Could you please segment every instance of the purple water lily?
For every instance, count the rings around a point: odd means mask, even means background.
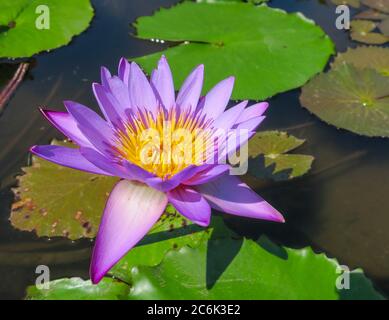
[[[141,139],[143,130],[151,129],[161,134],[166,128],[166,123],[177,129],[186,129],[192,137],[197,136],[200,129],[207,131],[207,139],[214,138],[220,129],[236,132],[248,132],[247,138],[235,143],[227,143],[228,139],[218,138],[223,141],[219,147],[205,150],[218,159],[236,150],[254,134],[257,126],[263,121],[267,103],[258,103],[246,108],[247,100],[225,111],[233,89],[234,78],[230,77],[220,82],[204,97],[200,97],[203,83],[203,65],[196,67],[184,82],[176,98],[170,68],[166,59],[162,56],[149,81],[136,63],[130,63],[122,57],[118,69],[118,76],[112,76],[104,66],[101,71],[101,84],[93,83],[93,90],[105,120],[92,110],[76,102],[64,101],[67,112],[41,110],[46,118],[58,129],[79,147],[73,148],[50,145],[31,147],[31,153],[57,164],[92,173],[117,177],[121,179],[114,187],[106,203],[93,252],[90,271],[92,283],[98,283],[110,268],[143,238],[160,217],[169,202],[183,215],[200,226],[206,226],[210,223],[211,208],[234,215],[280,222],[284,222],[282,215],[252,190],[236,176],[229,174],[230,165],[223,163],[195,159],[194,155],[187,161],[167,160],[166,154],[159,152],[163,141],[158,141],[156,149],[150,148],[146,153],[154,161],[142,161],[145,142]]]

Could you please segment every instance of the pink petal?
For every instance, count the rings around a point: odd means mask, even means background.
[[[225,109],[228,103],[231,96],[234,84],[234,77],[230,77],[215,85],[215,87],[209,91],[209,92],[205,97],[205,103],[203,109],[204,113],[206,114],[208,118],[212,118],[214,119],[221,115]]]
[[[90,271],[93,284],[98,283],[110,268],[116,263],[132,248],[142,239],[157,221],[163,212],[167,204],[167,196],[163,193],[137,182],[133,182],[125,180],[121,180],[116,185],[112,191],[107,202],[97,236],[95,246],[93,251]]]
[[[170,110],[174,106],[175,102],[175,96],[174,85],[171,71],[165,56],[162,56],[158,63],[158,67],[152,74],[151,79],[151,83],[157,91],[158,96],[166,110]]]
[[[180,112],[185,112],[187,110],[192,110],[192,111],[196,110],[197,105],[199,100],[202,89],[204,74],[204,65],[200,65],[196,67],[186,79],[181,87],[177,96],[176,103],[179,108]]]
[[[211,209],[208,203],[201,194],[191,188],[187,186],[181,186],[177,188],[168,192],[168,198],[170,203],[184,216],[195,223],[201,226],[208,226],[210,222]]]
[[[282,215],[274,208],[245,184],[239,178],[226,174],[209,183],[200,185],[195,187],[204,197],[210,203],[211,207],[217,210],[235,215],[252,218],[281,222],[285,221]]]

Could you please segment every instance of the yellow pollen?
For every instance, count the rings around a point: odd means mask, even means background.
[[[115,131],[117,140],[114,149],[117,156],[139,166],[147,171],[155,174],[159,177],[166,179],[170,177],[191,165],[199,165],[205,162],[209,149],[210,141],[212,136],[209,127],[210,122],[206,120],[200,113],[194,114],[188,112],[178,115],[175,109],[168,112],[160,109],[155,117],[152,113],[146,111],[140,112],[132,117],[123,125],[124,129]]]

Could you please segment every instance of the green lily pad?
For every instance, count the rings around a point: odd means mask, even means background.
[[[249,142],[249,164],[248,168],[250,174],[258,178],[269,179],[277,181],[286,180],[301,176],[308,172],[310,169],[314,158],[308,155],[294,154],[286,154],[286,153],[295,149],[302,145],[306,141],[289,135],[285,132],[271,131],[257,133]]]
[[[359,69],[349,64],[345,64],[337,68],[333,69],[327,73],[319,75],[303,87],[300,99],[301,104],[324,121],[337,127],[346,129],[358,134],[369,136],[374,136],[389,137],[389,131],[388,121],[389,117],[389,77],[384,76],[373,69]]]
[[[225,227],[222,218],[215,216],[212,218],[212,222],[209,227],[205,228],[195,225],[180,215],[171,206],[158,222],[141,242],[121,259],[109,273],[124,282],[131,283],[131,274],[129,270],[136,266],[155,266],[159,264],[169,250],[177,250],[187,245],[193,248],[198,247],[202,242],[207,242],[209,238],[228,238],[234,236],[233,232]]]
[[[27,291],[27,299],[97,299],[101,298],[144,299],[278,299],[383,299],[360,269],[345,274],[336,261],[328,258],[323,254],[316,254],[309,248],[297,250],[277,246],[265,237],[261,237],[257,242],[252,240],[214,239],[207,242],[202,242],[196,249],[186,246],[178,250],[169,251],[161,263],[156,267],[139,266],[127,270],[131,275],[131,290],[128,295],[124,284],[119,288],[113,280],[104,277],[103,283],[95,287],[91,286],[89,281],[83,281],[79,279],[62,279],[50,282],[50,290],[39,289],[30,285]],[[336,283],[341,284],[346,287],[337,289]],[[107,285],[112,285],[112,290],[107,290]]]
[[[375,32],[371,32],[378,26],[373,21],[361,20],[352,20],[351,23],[351,39],[355,41],[364,43],[369,44],[383,44],[389,41],[389,38],[382,34]]]
[[[344,53],[339,53],[332,64],[332,68],[336,68],[345,64],[351,64],[357,68],[371,68],[376,70],[383,75],[389,76],[389,48],[386,48],[374,46],[366,47],[368,46],[362,46],[355,48],[350,48]]]
[[[13,226],[23,231],[35,231],[38,236],[62,236],[74,239],[85,237],[91,238],[95,237],[107,198],[118,178],[92,174],[60,166],[34,156],[32,156],[32,166],[23,168],[25,174],[18,177],[18,186],[14,191],[16,199],[13,205],[10,219]],[[75,145],[67,142],[54,141],[53,144],[71,147]]]
[[[78,35],[88,27],[93,16],[93,9],[89,0],[46,0],[43,2],[39,0],[2,0],[0,4],[0,57],[12,58],[29,57],[42,51],[54,49],[67,44],[71,41],[72,37]],[[42,18],[48,11],[48,18],[44,18],[48,23],[42,30]]]
[[[374,9],[378,10],[382,12],[389,13],[389,0],[361,0],[362,3],[367,6]]]
[[[320,27],[300,14],[289,14],[281,10],[270,8],[264,5],[256,6],[246,3],[201,3],[185,2],[169,9],[162,9],[150,17],[140,17],[135,24],[138,37],[144,39],[162,39],[178,43],[164,51],[134,59],[149,72],[154,68],[161,54],[165,54],[169,60],[175,80],[175,87],[178,89],[187,75],[196,65],[204,63],[206,73],[204,85],[205,93],[219,81],[231,75],[236,77],[235,87],[232,95],[233,99],[265,99],[278,93],[298,87],[324,68],[329,57],[334,51],[333,43]]]
[[[29,300],[123,300],[128,299],[130,288],[127,284],[110,278],[105,278],[97,285],[93,285],[90,280],[83,280],[80,278],[66,278],[50,281],[48,290],[43,288],[39,289],[35,286],[29,286],[27,289],[27,294],[26,299]]]
[[[231,240],[218,240],[204,244],[195,249],[185,247],[177,251],[172,251],[168,253],[162,263],[156,267],[139,267],[132,270],[133,281],[131,295],[131,299],[271,299],[339,299],[346,298],[351,296],[356,299],[382,299],[381,295],[375,292],[369,280],[357,271],[357,281],[354,273],[350,273],[350,289],[337,290],[336,285],[337,279],[341,273],[337,273],[338,264],[334,259],[329,259],[323,254],[316,254],[309,248],[298,250],[280,247],[272,243],[267,238],[263,237],[257,242],[246,239],[242,242]],[[237,253],[230,256],[231,251]]]
[[[388,15],[376,10],[372,9],[369,9],[362,12],[361,12],[354,16],[355,19],[359,19],[364,20],[362,19],[373,20],[380,20],[378,21],[385,19],[389,17]]]
[[[360,6],[360,0],[332,0],[330,1],[336,5],[347,5],[351,6],[355,8],[359,8]]]

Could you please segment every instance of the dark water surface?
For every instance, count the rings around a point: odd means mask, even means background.
[[[270,100],[271,106],[261,130],[282,129],[308,141],[297,152],[315,155],[316,159],[310,175],[288,182],[264,184],[259,181],[250,181],[251,185],[285,215],[287,224],[278,225],[252,220],[232,219],[231,223],[243,234],[258,235],[264,232],[277,242],[294,247],[313,246],[317,252],[324,252],[351,267],[362,267],[380,290],[389,294],[389,139],[365,138],[324,124],[301,107],[298,100],[300,90],[296,90],[276,96]],[[13,196],[9,188],[15,184],[15,177],[28,162],[28,148],[35,144],[46,144],[54,137],[61,138],[60,134],[45,121],[37,110],[38,106],[46,105],[53,109],[63,110],[62,100],[76,100],[97,110],[90,83],[99,80],[99,66],[104,65],[115,71],[120,56],[134,57],[161,50],[165,45],[135,39],[131,34],[135,31],[129,24],[141,15],[150,15],[160,6],[168,6],[178,1],[168,0],[96,0],[92,3],[97,13],[89,30],[73,40],[70,45],[49,53],[41,54],[34,59],[34,66],[0,117],[0,299],[23,298],[27,285],[34,283],[36,266],[43,263],[50,266],[52,279],[70,276],[88,277],[88,270],[91,241],[83,240],[74,242],[63,239],[39,239],[34,234],[13,229],[8,220]],[[335,7],[319,0],[274,0],[269,4],[292,12],[300,11],[320,25],[336,43],[337,51],[343,51],[352,44],[348,41],[348,34],[335,28]]]

